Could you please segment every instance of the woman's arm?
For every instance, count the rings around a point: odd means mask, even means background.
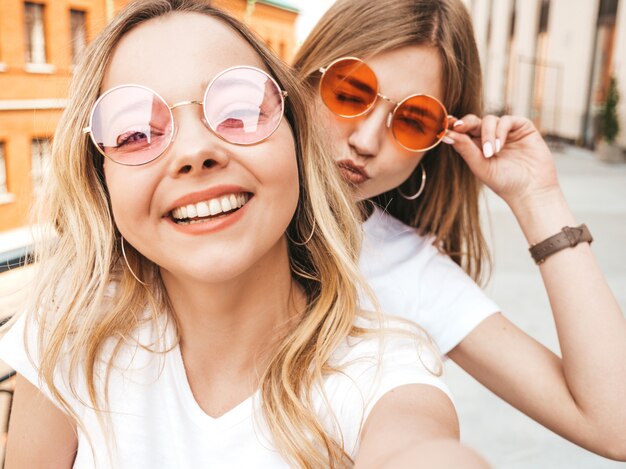
[[[581,243],[574,248],[567,248],[549,257],[538,266],[550,301],[562,354],[561,359],[532,339],[500,315],[488,318],[448,355],[495,393],[548,428],[590,450],[613,459],[626,460],[626,407],[623,403],[623,395],[626,388],[626,321],[596,261],[589,244]],[[525,118],[487,116],[482,121],[475,116],[466,116],[449,136],[455,141],[454,146],[477,176],[507,202],[517,219],[530,246],[558,233],[563,226],[576,226],[583,221],[575,219],[562,193],[550,151],[532,123]],[[501,151],[488,159],[481,150],[487,142]]]
[[[12,469],[48,468],[53,469],[72,468],[77,449],[77,439],[75,426],[68,417],[34,386],[22,376],[17,375],[8,436],[5,467]]]
[[[384,395],[376,404],[368,417],[362,430],[359,449],[355,463],[355,469],[399,469],[421,467],[436,468],[461,468],[480,469],[488,467],[484,461],[473,452],[459,444],[459,425],[453,405],[444,392],[433,386],[418,384],[411,384],[398,387]]]

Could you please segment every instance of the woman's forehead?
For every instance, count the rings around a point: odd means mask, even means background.
[[[409,94],[419,93],[432,95],[442,100],[442,62],[437,48],[423,45],[411,45],[386,51],[364,58],[366,63],[373,69],[379,81],[379,85],[383,94],[391,94],[393,99],[400,99]]]
[[[106,70],[102,88],[105,90],[121,84],[132,83],[141,84],[155,89],[167,85],[171,87],[176,84],[181,89],[195,84],[200,87],[223,69],[238,65],[251,65],[262,69],[266,69],[259,55],[243,37],[229,26],[218,19],[197,13],[174,13],[147,21],[128,32],[120,41],[116,47]]]

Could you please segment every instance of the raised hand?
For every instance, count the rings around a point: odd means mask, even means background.
[[[499,117],[491,115],[480,118],[474,115],[468,115],[459,120],[452,117],[450,121],[451,127],[443,141],[453,146],[478,178],[500,196],[512,207],[526,206],[553,193],[561,193],[551,153],[541,135],[530,120],[522,117],[510,116]]]

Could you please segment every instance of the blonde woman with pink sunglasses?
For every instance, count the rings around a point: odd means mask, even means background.
[[[320,143],[306,103],[306,90],[286,67],[242,24],[201,0],[145,0],[129,4],[93,41],[74,76],[67,108],[56,133],[44,197],[39,201],[41,222],[55,234],[38,248],[38,270],[28,311],[17,319],[0,341],[0,357],[18,372],[6,453],[6,467],[13,469],[86,469],[259,468],[408,468],[417,456],[427,467],[485,469],[484,460],[458,442],[458,421],[448,390],[439,377],[440,359],[422,330],[358,309],[357,288],[364,288],[356,264],[359,241],[357,214],[334,169],[331,156]]]

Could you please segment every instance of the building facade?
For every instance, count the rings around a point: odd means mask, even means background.
[[[616,143],[626,149],[626,0],[465,0],[472,15],[485,78],[485,103],[489,112],[519,114],[531,118],[544,134],[560,137],[592,148],[597,141],[597,114],[606,97],[611,76],[615,76],[621,96],[619,115],[622,130]]]
[[[114,14],[126,4],[129,0],[0,0],[0,232],[28,225],[28,216],[43,168],[50,153],[51,140],[64,107],[73,67],[84,48]],[[248,24],[285,60],[290,60],[295,48],[295,23],[299,11],[286,1],[214,0],[214,5],[225,9]]]

